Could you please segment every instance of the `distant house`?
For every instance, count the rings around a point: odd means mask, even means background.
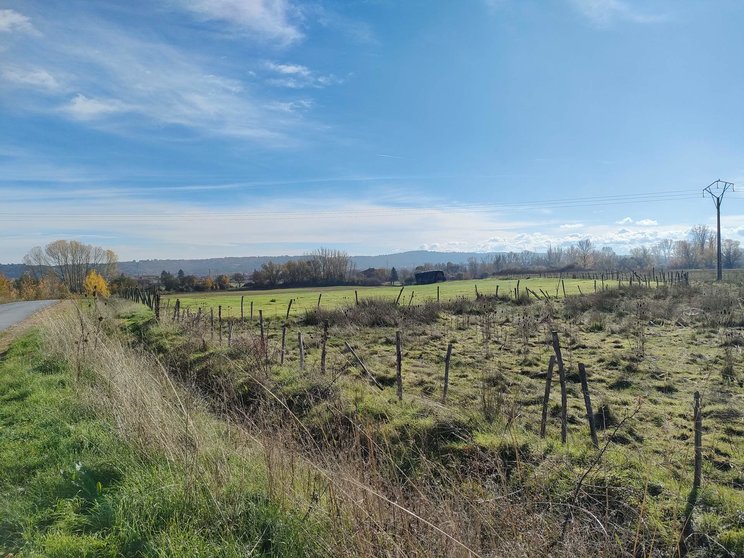
[[[420,272],[415,273],[415,283],[421,285],[426,284],[430,284],[447,281],[443,271],[439,270],[433,270]]]

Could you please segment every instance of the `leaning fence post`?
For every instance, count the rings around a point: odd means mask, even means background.
[[[402,377],[402,362],[401,339],[401,331],[396,331],[396,376],[397,396],[399,401],[402,401],[403,394]]]
[[[288,320],[289,318],[292,305],[294,299],[290,298],[286,314],[286,318],[284,319]]]
[[[702,423],[701,400],[700,394],[697,390],[694,394],[694,469],[693,492],[699,489],[701,485],[702,475]]]
[[[396,299],[396,305],[398,305],[404,289],[405,287],[406,286],[402,286]]]
[[[445,363],[444,382],[442,398],[442,404],[446,403],[448,391],[449,377],[449,372],[451,359],[452,349],[452,342],[449,342],[445,359]]]
[[[589,425],[592,442],[595,448],[599,447],[595,425],[594,416],[591,403],[585,367],[583,363],[579,363],[578,366],[582,392],[583,393],[585,405],[587,413],[587,418]]]
[[[561,440],[564,445],[567,440],[567,395],[565,371],[564,364],[562,358],[559,340],[557,331],[552,331],[552,343],[558,365],[561,390]]]
[[[549,362],[546,378],[545,390],[544,393],[540,431],[540,437],[544,437],[546,430],[548,409],[552,378],[554,365],[555,365],[555,355],[551,355]]]

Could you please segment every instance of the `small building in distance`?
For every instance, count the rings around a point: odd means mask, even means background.
[[[430,284],[447,281],[443,271],[439,270],[433,270],[429,271],[415,272],[415,280],[416,284],[421,285],[426,284]]]

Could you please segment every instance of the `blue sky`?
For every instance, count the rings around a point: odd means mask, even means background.
[[[115,249],[122,259],[301,254],[323,245],[361,255],[425,248],[441,250],[537,250],[586,238],[624,253],[638,244],[683,237],[693,223],[715,224],[714,204],[702,198],[702,188],[719,177],[744,184],[744,3],[737,0],[405,0],[274,0],[39,1],[0,2],[0,262],[19,261],[30,248],[58,238],[75,238]],[[724,203],[724,235],[739,239],[744,235],[744,194],[732,193]]]

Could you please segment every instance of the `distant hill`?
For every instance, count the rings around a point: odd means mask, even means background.
[[[0,264],[0,273],[11,279],[16,279],[20,277],[23,273],[25,269],[25,264]]]
[[[248,274],[260,268],[264,264],[270,261],[281,264],[291,260],[302,260],[310,256],[285,256],[258,256],[179,260],[147,260],[120,262],[119,267],[122,273],[132,276],[158,275],[164,270],[175,275],[181,269],[185,274],[199,276],[240,273]],[[492,253],[458,252],[439,252],[422,250],[375,256],[353,256],[352,259],[358,270],[370,268],[412,268],[423,264],[456,263],[466,263],[471,256],[479,260],[497,254]]]
[[[185,274],[200,276],[241,273],[250,274],[267,262],[284,263],[288,261],[305,259],[310,256],[255,256],[200,259],[161,259],[126,261],[119,262],[118,267],[121,272],[129,276],[157,276],[164,270],[175,275],[181,269]],[[495,252],[491,253],[461,252],[441,252],[420,250],[373,256],[353,256],[352,259],[359,271],[369,268],[413,268],[422,264],[466,263],[471,257],[480,260],[499,254]],[[23,264],[0,264],[0,272],[12,279],[20,277],[24,270]]]

